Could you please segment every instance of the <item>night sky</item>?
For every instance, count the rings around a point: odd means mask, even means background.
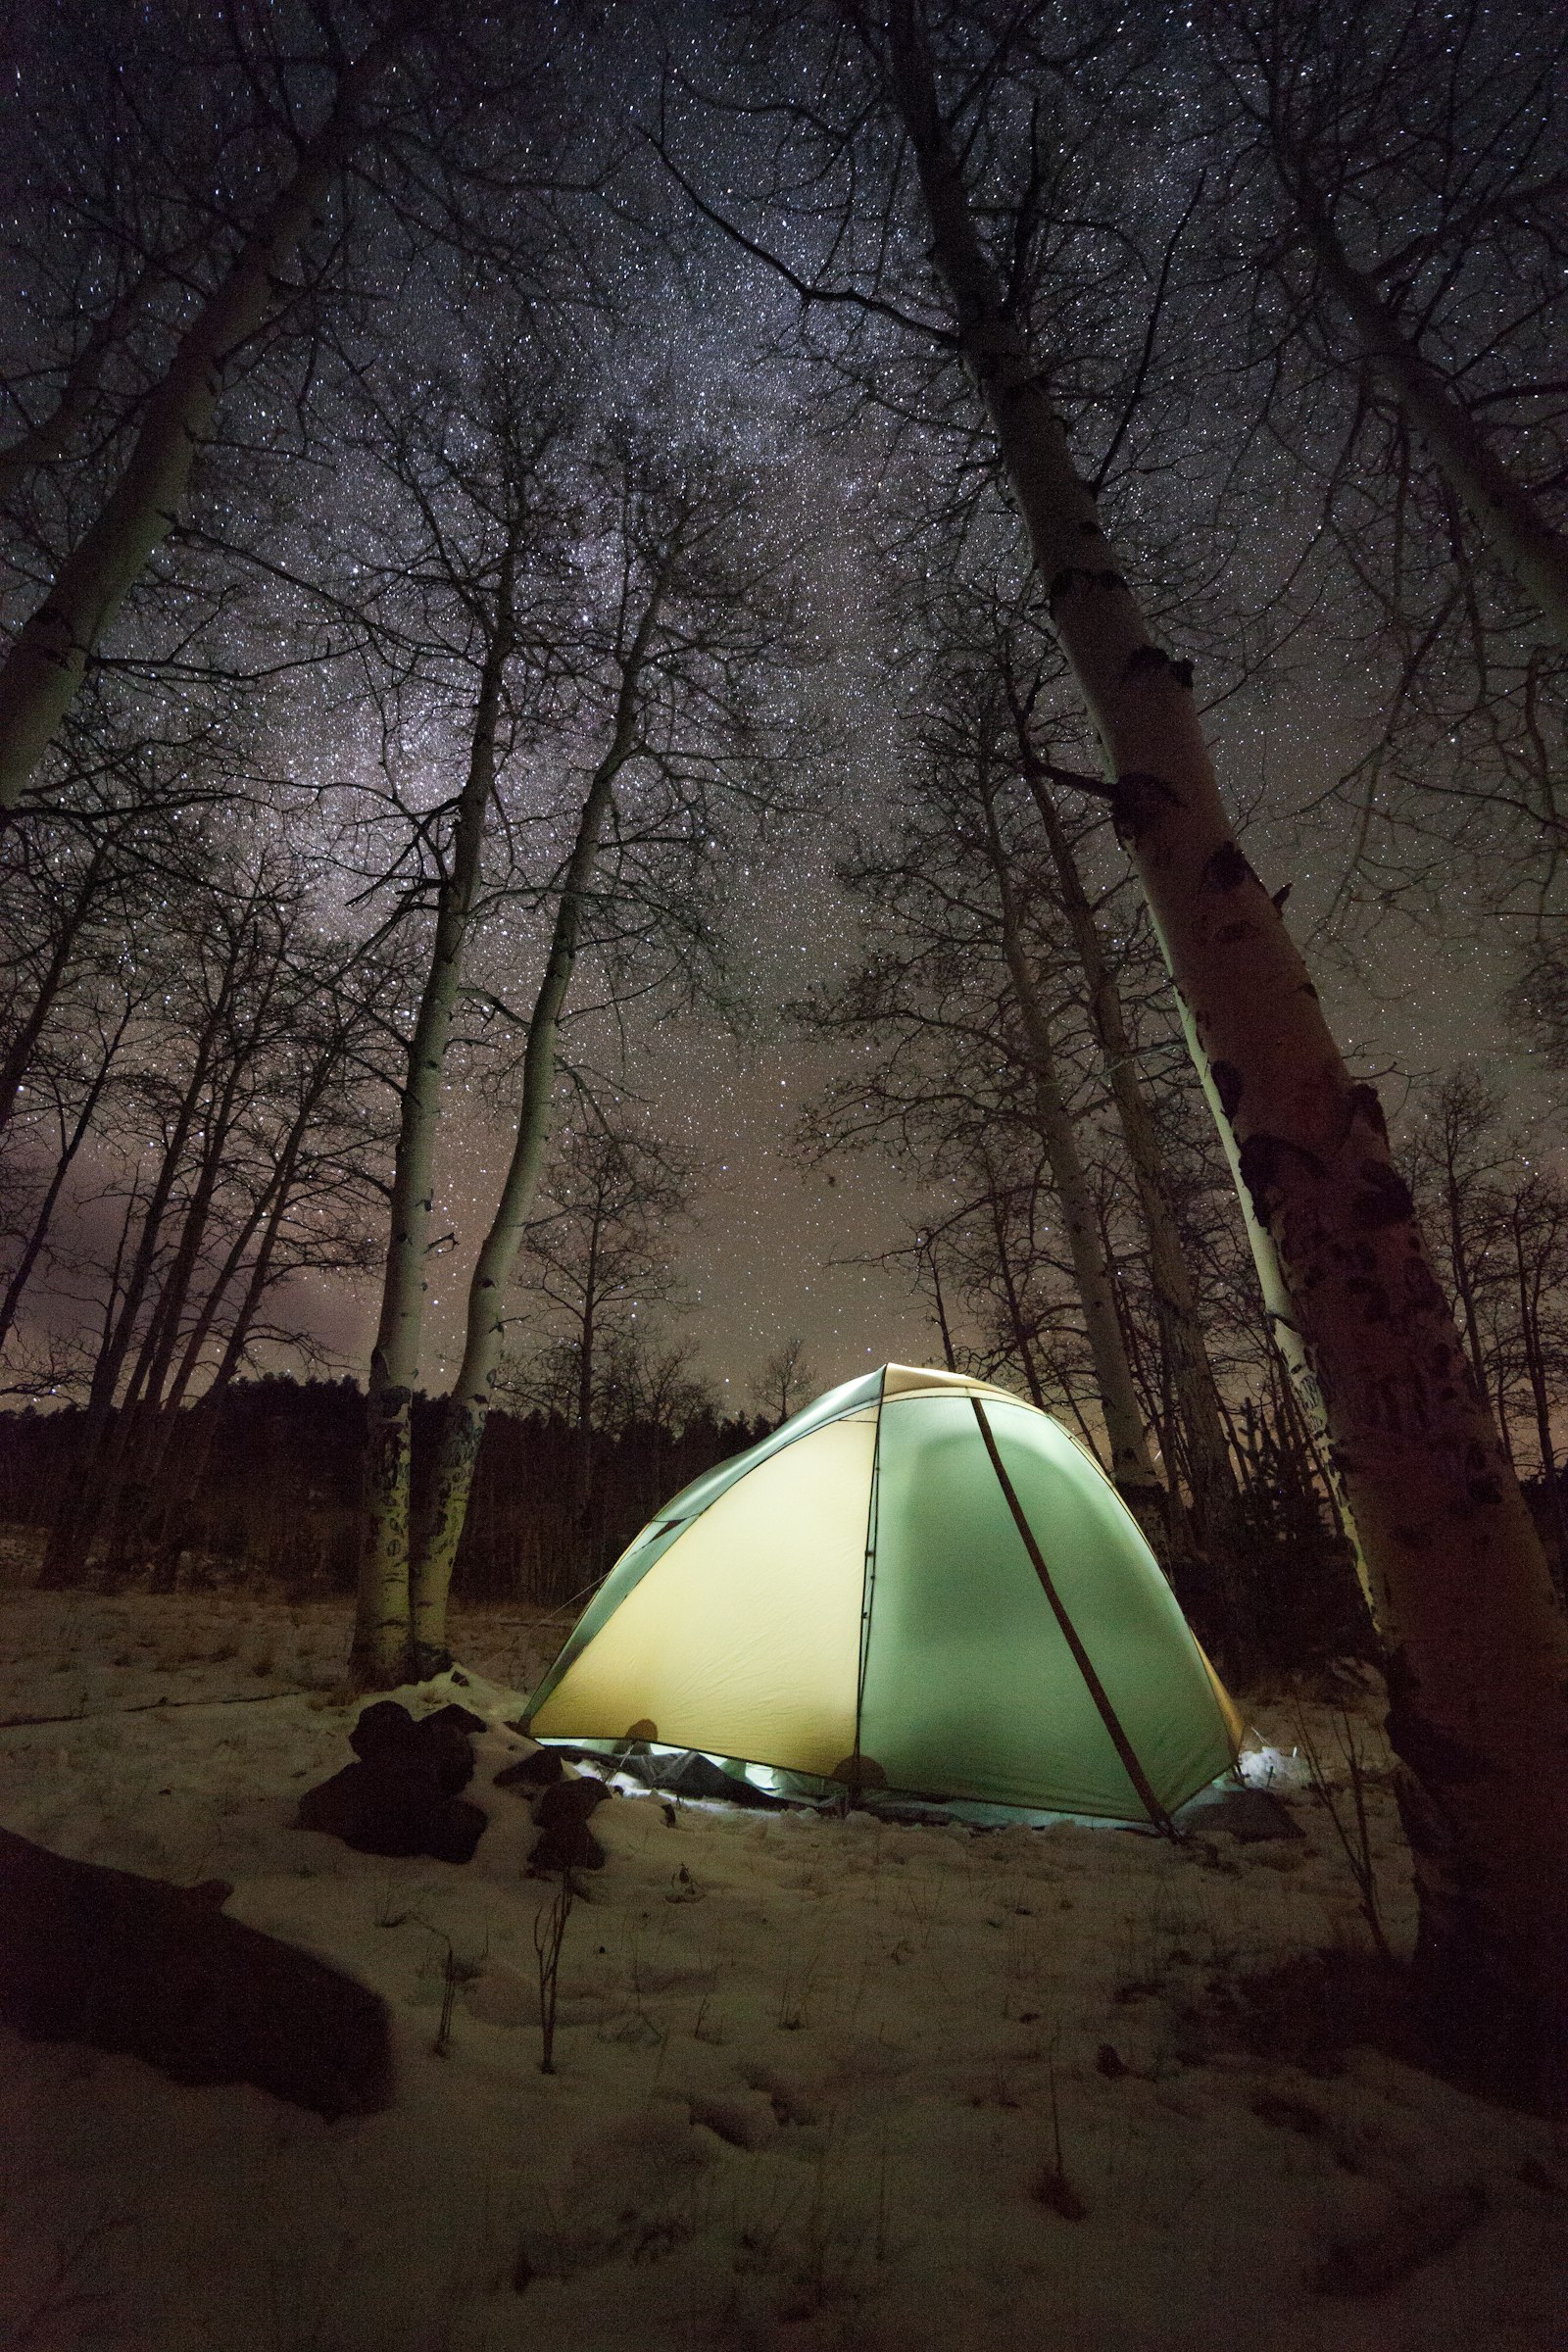
[[[805,1170],[794,1145],[803,1108],[835,1070],[833,1053],[795,1032],[779,1007],[854,960],[858,921],[833,873],[856,829],[875,835],[892,797],[901,710],[871,658],[883,443],[879,422],[846,424],[842,386],[800,357],[797,305],[772,272],[694,224],[679,191],[643,156],[625,184],[674,238],[597,226],[593,232],[623,325],[590,324],[584,340],[601,401],[640,419],[694,426],[752,466],[807,545],[812,645],[828,662],[814,688],[823,724],[801,817],[781,822],[722,874],[723,923],[741,985],[744,1035],[701,1005],[665,1014],[632,1039],[624,1086],[698,1172],[695,1221],[677,1248],[691,1314],[666,1312],[727,1399],[743,1403],[761,1360],[795,1333],[823,1384],[890,1356],[930,1357],[937,1345],[923,1306],[899,1275],[842,1262],[899,1243],[927,1196],[872,1157]],[[1434,921],[1396,911],[1316,943],[1313,962],[1340,1039],[1361,1067],[1380,1073],[1396,1113],[1408,1079],[1468,1057],[1515,1083],[1530,1109],[1549,1099],[1502,1028],[1497,1001],[1516,964],[1524,928],[1494,919],[1457,870]],[[1293,881],[1292,922],[1303,938],[1328,909],[1347,869],[1348,818],[1322,796],[1360,751],[1387,673],[1308,616],[1292,641],[1289,678],[1262,699],[1245,691],[1216,714],[1222,771],[1234,807],[1253,807],[1249,853],[1270,886]],[[450,1369],[468,1259],[506,1156],[502,1126],[461,1071],[450,1088],[436,1228],[456,1227],[459,1245],[433,1266],[426,1379]],[[334,699],[298,686],[269,704],[274,744],[306,773],[364,760],[372,735]],[[357,1370],[367,1359],[371,1284],[335,1279],[295,1286],[319,1336]],[[682,122],[681,159],[715,199],[731,200],[747,167],[746,132],[696,112]],[[600,84],[634,110],[650,93],[634,47],[605,34],[564,43],[559,61],[567,80]],[[310,525],[340,573],[359,528],[362,474],[338,453]],[[384,357],[413,371],[449,327],[416,274]],[[1187,493],[1201,504],[1223,475],[1233,422],[1218,395],[1198,416]],[[1287,571],[1299,553],[1286,502],[1254,514],[1245,571],[1261,582]],[[676,12],[684,62],[707,61],[706,12]],[[521,986],[531,968],[500,926],[486,950]],[[234,402],[236,425],[269,398],[265,370]],[[231,472],[208,527],[241,522]],[[776,239],[799,260],[809,233],[781,220]],[[69,1320],[64,1285],[35,1303]],[[1152,179],[1149,203],[1157,221],[1171,195]],[[383,322],[389,311],[371,260],[368,280]],[[1090,409],[1081,446],[1100,429]]]

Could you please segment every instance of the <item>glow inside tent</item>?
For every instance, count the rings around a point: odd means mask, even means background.
[[[529,1727],[538,1740],[686,1748],[868,1788],[1130,1820],[1159,1819],[1234,1763],[1242,1725],[1134,1520],[1091,1455],[1052,1416],[982,1381],[892,1364],[823,1395],[760,1444],[693,1483],[639,1534],[607,1578],[529,1704]]]

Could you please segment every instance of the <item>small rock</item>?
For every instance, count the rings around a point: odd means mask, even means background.
[[[564,1822],[585,1823],[597,1806],[609,1799],[611,1792],[604,1784],[589,1776],[562,1782],[543,1790],[533,1804],[533,1818],[541,1828],[555,1826]]]
[[[600,1870],[606,1865],[606,1850],[581,1823],[568,1821],[543,1829],[530,1853],[527,1874],[534,1877],[556,1876],[576,1869]]]

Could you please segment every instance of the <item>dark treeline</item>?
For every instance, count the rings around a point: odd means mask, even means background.
[[[179,1415],[154,1480],[136,1495],[140,1554],[128,1574],[194,1589],[260,1579],[304,1596],[352,1592],[357,1568],[367,1399],[356,1384],[272,1377],[243,1383]],[[585,1434],[558,1414],[496,1411],[488,1417],[454,1582],[457,1599],[564,1605],[598,1579],[641,1525],[679,1489],[764,1434],[767,1424],[698,1412],[677,1431],[646,1420]],[[79,1454],[82,1408],[7,1416],[0,1445],[0,1518],[40,1529],[56,1524]],[[416,1505],[430,1476],[439,1401],[420,1396],[413,1414]]]

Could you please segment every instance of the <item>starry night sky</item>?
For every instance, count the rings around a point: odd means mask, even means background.
[[[841,1261],[896,1245],[919,1210],[920,1191],[869,1157],[806,1170],[794,1146],[802,1108],[833,1073],[831,1053],[795,1032],[779,1008],[854,959],[857,916],[834,878],[854,829],[876,831],[897,777],[899,710],[867,645],[882,560],[875,545],[880,426],[845,421],[842,389],[800,357],[796,302],[767,269],[693,225],[678,192],[645,157],[631,172],[638,203],[680,236],[596,229],[625,327],[589,334],[604,399],[636,416],[680,419],[775,480],[785,470],[808,563],[813,644],[832,656],[816,688],[825,724],[804,817],[781,823],[723,879],[724,924],[743,986],[745,1035],[699,1005],[634,1038],[624,1084],[700,1174],[696,1221],[678,1252],[692,1311],[676,1318],[728,1401],[744,1403],[760,1361],[795,1333],[823,1385],[891,1356],[929,1358],[937,1346],[923,1307],[898,1276]],[[1473,1056],[1539,1109],[1550,1095],[1505,1035],[1496,1006],[1525,936],[1520,926],[1494,919],[1459,873],[1433,920],[1393,912],[1314,951],[1315,968],[1338,1037],[1359,1065],[1380,1074],[1396,1114],[1408,1078]],[[1251,808],[1248,851],[1269,886],[1293,881],[1292,923],[1303,938],[1326,911],[1346,870],[1347,817],[1334,804],[1298,819],[1358,754],[1382,682],[1374,666],[1307,619],[1291,645],[1292,681],[1266,701],[1241,694],[1216,718],[1222,774],[1234,808]],[[450,1088],[436,1228],[456,1227],[460,1247],[433,1266],[426,1381],[450,1369],[468,1259],[506,1157],[501,1123],[461,1074]],[[566,40],[559,54],[567,81],[598,83],[615,109],[635,111],[648,95],[636,46],[604,29]],[[371,1318],[369,1283],[331,1281],[306,1290],[311,1321],[352,1365],[364,1366]],[[743,169],[742,132],[699,115],[682,128],[682,161],[716,198],[727,199]],[[1263,579],[1288,569],[1298,553],[1284,506],[1257,515],[1249,571]],[[341,762],[355,732],[336,706],[308,714],[303,764]],[[1206,498],[1226,465],[1229,420],[1219,406],[1200,420],[1200,462],[1189,494]],[[398,313],[399,357],[416,371],[422,341],[444,331],[415,291]],[[709,11],[677,10],[678,51],[702,58]],[[358,477],[343,466],[335,495],[351,511]],[[798,255],[799,224],[779,221],[778,240]],[[328,489],[324,537],[341,539]],[[265,371],[237,407],[267,397]]]

